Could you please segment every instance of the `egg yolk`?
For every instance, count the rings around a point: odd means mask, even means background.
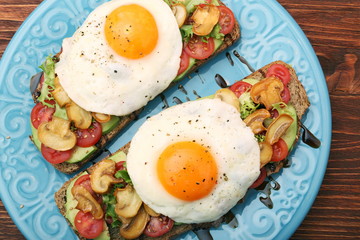
[[[167,147],[161,154],[157,163],[157,171],[159,179],[161,183],[168,193],[179,199],[187,201],[192,201],[200,199],[210,194],[216,183],[218,172],[216,162],[209,150],[195,142],[177,142]]]
[[[105,36],[108,43],[115,52],[121,56],[130,59],[139,59],[151,53],[156,46],[158,39],[158,29],[154,18],[148,10],[141,6],[134,4],[130,4],[119,7],[113,11],[107,16],[105,24]]]

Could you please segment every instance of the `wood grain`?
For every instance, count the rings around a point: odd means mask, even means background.
[[[290,13],[300,26],[310,41],[319,59],[327,80],[330,96],[333,128],[331,150],[326,173],[318,195],[310,211],[291,239],[359,239],[360,233],[360,131],[359,123],[360,117],[360,60],[360,0],[354,0],[344,1],[340,0],[277,0]],[[23,21],[41,1],[37,0],[0,0],[0,57],[11,38]],[[25,239],[14,224],[0,200],[0,239]]]

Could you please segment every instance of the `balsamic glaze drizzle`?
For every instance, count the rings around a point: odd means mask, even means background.
[[[193,94],[198,98],[201,98],[200,94],[199,96],[198,93],[194,90],[193,90]]]
[[[266,181],[256,189],[261,190],[261,192],[265,194],[265,197],[260,196],[259,199],[264,205],[270,209],[274,208],[273,207],[273,203],[270,197],[271,193],[271,190],[276,190],[276,191],[280,189],[281,185],[270,176],[268,176],[269,181]]]
[[[255,72],[255,69],[253,68],[252,67],[245,58],[240,55],[235,49],[233,52],[233,53],[240,61],[241,62],[246,65],[251,72]]]
[[[321,145],[321,141],[309,130],[299,121],[300,126],[303,130],[302,139],[303,142],[313,148],[319,148]]]
[[[194,232],[197,236],[199,240],[213,240],[213,237],[211,235],[209,230],[205,229],[201,229],[199,230],[195,230]]]
[[[229,86],[227,84],[223,77],[219,74],[216,74],[215,76],[215,80],[219,87],[220,86],[221,88],[225,88]]]
[[[179,104],[183,103],[179,98],[175,96],[174,98],[173,96],[173,102],[177,104]]]
[[[234,62],[232,58],[230,53],[228,52],[226,52],[226,56],[228,60],[232,67],[233,65],[234,67]]]
[[[178,89],[186,95],[187,95],[187,91],[184,87],[184,86],[180,84],[179,86],[178,84]]]
[[[165,96],[166,95],[160,94],[161,99],[164,105],[162,108],[162,109],[169,108],[169,105]]]

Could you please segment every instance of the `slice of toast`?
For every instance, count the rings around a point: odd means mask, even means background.
[[[310,105],[304,87],[298,79],[294,69],[289,65],[281,61],[276,61],[269,64],[260,69],[244,78],[249,78],[261,80],[265,78],[267,70],[271,65],[276,64],[280,64],[285,66],[289,69],[291,74],[291,78],[290,82],[288,86],[290,90],[291,96],[291,104],[295,107],[299,121],[307,109]],[[227,223],[231,221],[233,217],[230,211],[229,213],[225,215],[216,221],[208,223],[196,224],[184,224],[175,226],[167,233],[160,237],[154,238],[148,237],[144,235],[140,236],[139,239],[144,239],[148,240],[153,239],[160,239],[162,240],[167,239],[171,239],[174,237],[191,230],[204,229],[208,229],[212,227],[217,227],[221,224],[227,222]],[[62,214],[65,215],[66,190],[72,180],[69,180],[61,187],[59,191],[55,193],[55,201]],[[279,162],[269,163],[265,166],[267,171],[268,176],[277,172],[284,166],[285,160]],[[114,229],[109,226],[109,228],[111,239],[118,240],[123,240],[119,233],[119,229]],[[131,143],[129,143],[119,150],[127,153]],[[90,174],[93,170],[95,165],[87,169]],[[297,140],[300,133],[298,130],[297,135]],[[79,234],[78,233],[74,228],[75,233]],[[85,239],[80,236],[79,237],[81,239]],[[72,227],[70,223],[68,224]]]
[[[101,154],[108,142],[114,139],[126,125],[133,121],[140,113],[143,109],[139,109],[128,115],[122,117],[117,127],[105,135],[103,135],[97,144],[97,150],[95,151],[85,159],[79,162],[75,163],[69,163],[65,162],[57,164],[52,164],[56,169],[64,173],[69,174],[79,171],[82,166],[88,162],[93,160]],[[209,58],[202,60],[197,60],[195,64],[190,68],[187,74],[191,73],[223,51],[240,39],[240,28],[239,23],[235,20],[235,24],[233,29],[230,33],[225,35],[223,43]],[[42,85],[38,84],[37,88],[32,94],[33,99],[35,103],[36,103],[41,91],[41,86]],[[60,57],[60,53],[55,56]],[[219,0],[220,4],[223,3]],[[30,137],[31,141],[32,139],[31,135]],[[169,87],[173,86],[171,84]]]
[[[171,231],[159,237],[153,238],[155,237],[148,237],[144,235],[140,236],[139,239],[149,240],[153,239],[154,240],[161,240],[170,239],[181,234],[191,230],[200,229],[208,229],[212,227],[219,227],[222,223],[231,221],[233,217],[232,213],[228,213],[217,220],[213,222],[197,224],[183,224],[174,226]],[[59,209],[61,214],[65,217],[66,211],[65,205],[66,201],[66,193],[67,189],[70,184],[76,177],[84,172],[82,172],[65,182],[62,186],[54,195],[55,202]],[[118,228],[112,228],[108,224],[111,239],[116,240],[126,240],[120,236]],[[123,151],[126,155],[130,146],[130,142],[117,151],[118,152]],[[87,239],[82,237],[66,218],[65,218],[70,227],[74,230],[74,232],[78,235],[79,239]],[[90,174],[94,171],[93,170],[98,163],[97,163],[85,170]]]

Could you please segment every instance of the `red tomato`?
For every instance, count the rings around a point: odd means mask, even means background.
[[[276,118],[279,116],[279,112],[275,109],[273,109],[270,111],[271,117],[271,118],[275,119]]]
[[[234,26],[235,22],[235,18],[233,12],[227,7],[223,5],[219,6],[218,7],[220,14],[219,20],[218,22],[221,28],[220,33],[227,34],[231,32]]]
[[[230,85],[230,90],[233,91],[238,98],[245,92],[252,87],[252,85],[246,82],[240,81],[239,81],[235,83],[231,86]]]
[[[260,170],[260,174],[256,181],[248,188],[256,188],[260,186],[264,181],[266,177],[267,176],[265,167],[262,167]]]
[[[34,106],[34,107],[31,112],[31,122],[34,128],[38,129],[39,125],[44,122],[48,122],[52,120],[52,117],[55,111],[55,107],[53,108],[44,105],[40,102]],[[50,103],[50,104],[54,103],[54,101],[48,103]]]
[[[82,175],[82,176],[78,178],[74,184],[74,186],[77,185],[81,185],[85,188],[93,195],[96,193],[93,192],[93,188],[92,190],[90,180],[90,175],[88,174],[84,175]]]
[[[101,124],[95,121],[92,124],[88,129],[77,129],[75,133],[77,137],[77,141],[76,145],[82,147],[88,147],[92,146],[98,142],[102,135],[102,128]]]
[[[77,185],[81,185],[98,201],[101,205],[102,201],[102,197],[94,192],[91,186],[90,177],[89,173],[78,178],[74,184],[74,186]]]
[[[61,163],[68,160],[72,156],[73,150],[74,149],[72,149],[65,151],[59,151],[46,146],[43,144],[41,144],[41,152],[43,156],[49,163],[56,164]]]
[[[279,141],[272,145],[273,150],[273,154],[271,160],[272,161],[276,162],[285,159],[288,154],[288,148],[286,142],[282,139],[280,137]]]
[[[189,66],[190,58],[188,54],[183,50],[181,56],[180,67],[177,74],[178,75],[182,74],[188,67]]]
[[[94,219],[91,213],[90,212],[86,213],[79,211],[75,217],[74,223],[76,228],[80,235],[86,238],[91,239],[95,238],[100,235],[103,231],[104,221],[103,219]]]
[[[286,104],[289,102],[291,97],[289,89],[286,85],[284,85],[284,89],[281,94],[282,101]]]
[[[174,221],[171,219],[165,216],[162,216],[158,217],[151,217],[144,231],[144,234],[150,237],[157,237],[161,236],[171,230],[174,224]]]
[[[208,38],[207,42],[203,42],[200,36],[194,35],[185,46],[184,51],[191,57],[197,59],[205,59],[212,55],[214,51],[215,44],[214,43],[214,39],[210,37],[211,38]]]
[[[266,77],[275,76],[279,78],[283,83],[286,87],[290,81],[290,73],[288,69],[284,66],[280,64],[273,64],[268,70],[266,74]]]
[[[115,172],[116,172],[120,170],[124,170],[125,168],[124,164],[126,162],[124,161],[119,161],[121,162],[117,162],[115,166]]]

